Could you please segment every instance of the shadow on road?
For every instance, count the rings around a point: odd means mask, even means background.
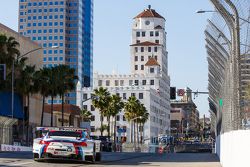
[[[146,157],[141,156],[135,157],[128,159],[121,160],[117,160],[110,162],[103,162],[103,164],[112,165],[120,165],[118,166],[127,165],[145,165],[155,163],[162,163],[166,162],[181,163],[194,163],[198,162],[202,163],[215,162],[219,162],[217,155],[209,153],[170,153],[166,154],[149,154],[144,156]]]

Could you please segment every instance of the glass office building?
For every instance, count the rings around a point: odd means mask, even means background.
[[[93,52],[93,0],[19,0],[19,30],[20,34],[31,38],[31,40],[38,42],[43,48],[43,65],[47,67],[52,67],[61,64],[66,64],[75,69],[79,79],[83,87],[87,87],[92,86]],[[76,104],[76,92],[67,93],[66,102],[72,104]],[[60,103],[60,100],[55,99],[54,103]],[[49,104],[52,101],[48,100]],[[52,46],[59,46],[56,48]]]

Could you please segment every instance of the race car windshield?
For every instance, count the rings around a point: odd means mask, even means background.
[[[73,137],[80,138],[81,136],[82,135],[78,132],[70,131],[50,131],[49,133],[48,131],[48,136],[60,136],[69,137]]]

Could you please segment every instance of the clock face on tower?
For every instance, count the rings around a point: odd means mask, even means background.
[[[151,24],[150,23],[150,21],[146,20],[145,23],[147,25]]]

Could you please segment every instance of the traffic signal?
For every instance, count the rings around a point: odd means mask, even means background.
[[[6,80],[6,65],[4,64],[0,64],[0,80]]]
[[[170,99],[176,99],[176,87],[170,87]]]

